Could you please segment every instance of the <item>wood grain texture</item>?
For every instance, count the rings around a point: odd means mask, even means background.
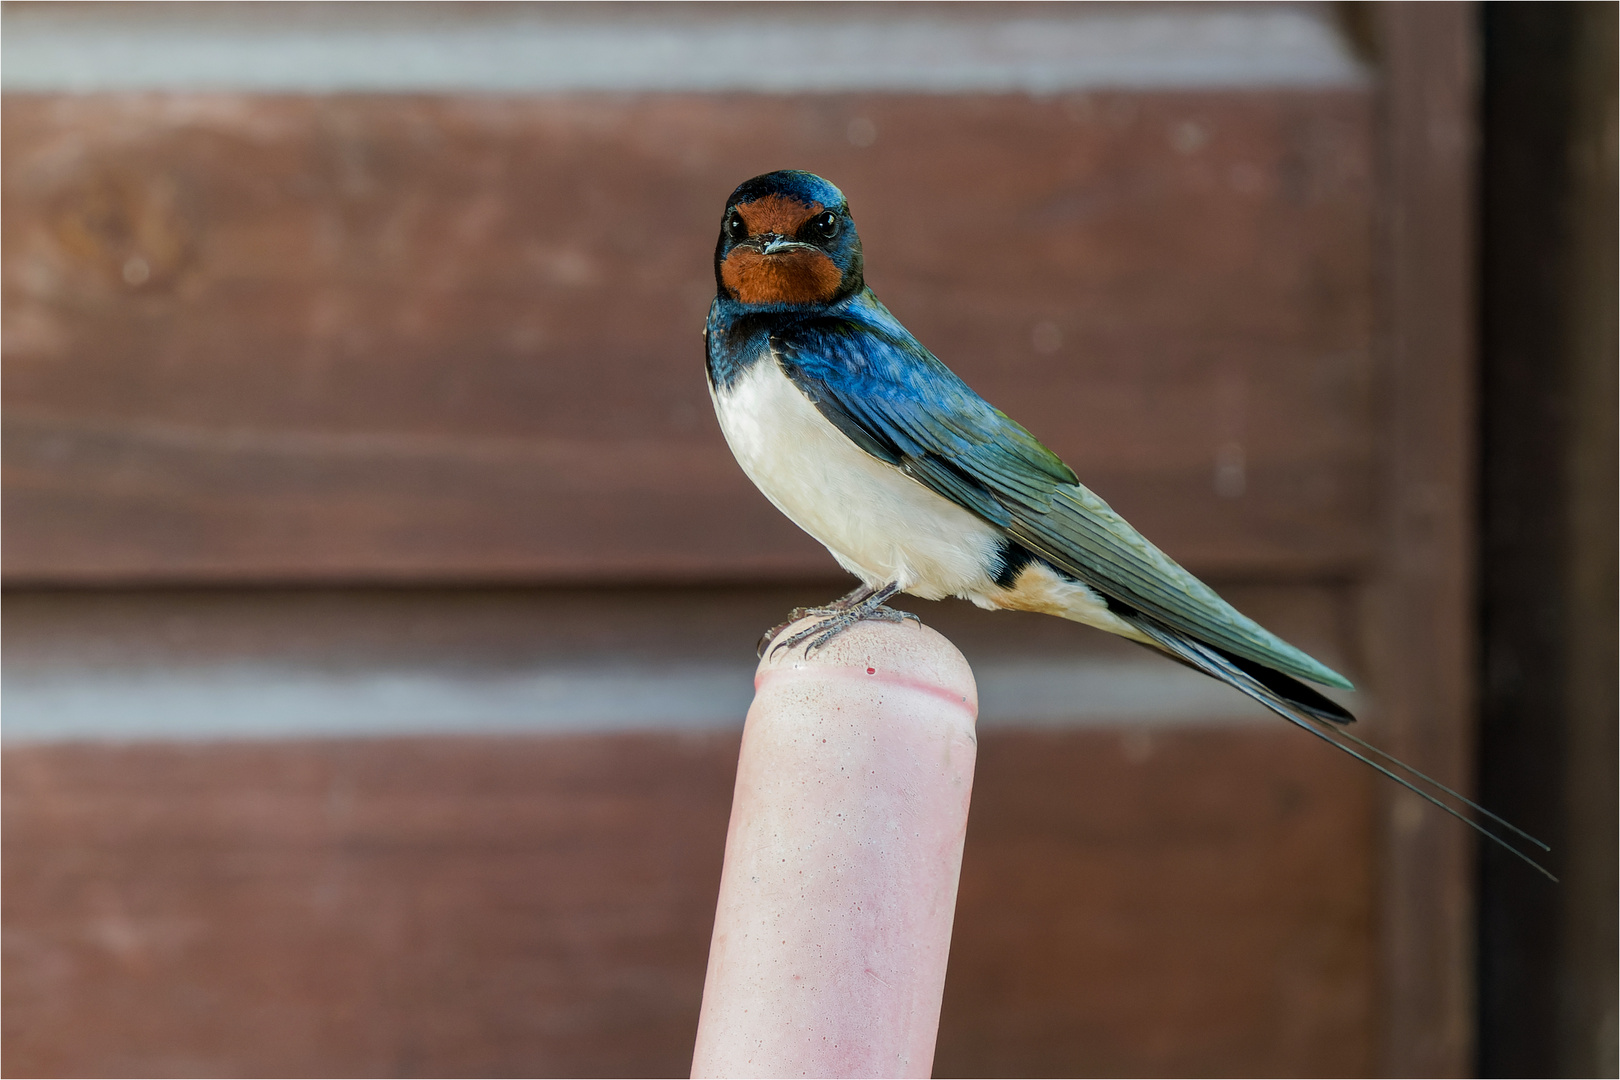
[[[454,741],[10,750],[5,755],[10,887],[6,900],[6,1072],[19,1075],[318,1076],[674,1075],[691,1048],[723,849],[737,741],[621,738],[524,745]]]
[[[1378,7],[1385,56],[1382,299],[1387,345],[1380,359],[1386,418],[1382,442],[1380,556],[1369,586],[1368,616],[1363,625],[1373,679],[1389,702],[1383,748],[1439,780],[1468,791],[1473,771],[1475,636],[1474,602],[1476,413],[1475,288],[1476,8],[1470,4],[1397,3]],[[1380,947],[1383,971],[1382,1072],[1392,1076],[1453,1076],[1470,1074],[1473,1049],[1473,840],[1457,823],[1393,786],[1385,791]]]
[[[4,759],[4,1068],[8,1075],[684,1076],[695,1029],[738,744],[736,737],[618,736],[543,740],[434,740],[9,748]],[[1363,773],[1291,729],[984,734],[936,1066],[936,1075],[1361,1075],[1371,1066],[1374,991],[1372,793]]]
[[[1372,786],[1355,765],[1291,730],[1023,734],[983,736],[936,1063],[936,1076],[1358,1076],[1373,1068],[1375,963],[1372,929]]]
[[[833,563],[750,488],[719,439],[703,386],[698,325],[713,288],[710,259],[723,198],[740,179],[784,164],[816,169],[845,188],[864,236],[871,282],[896,314],[979,389],[1065,456],[1092,486],[1172,553],[1202,572],[1267,576],[1354,573],[1374,551],[1371,406],[1372,114],[1369,90],[962,97],[577,96],[540,99],[187,95],[7,96],[3,104],[5,577],[10,582],[629,580],[780,578],[830,572]],[[872,147],[851,146],[849,124],[861,117],[878,133]]]

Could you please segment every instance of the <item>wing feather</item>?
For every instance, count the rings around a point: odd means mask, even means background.
[[[1023,428],[980,397],[890,318],[828,317],[802,321],[770,337],[772,353],[784,371],[830,421],[866,452],[903,469],[917,481],[1000,528],[1021,545],[1125,607],[1232,654],[1294,676],[1349,690],[1348,680],[1250,620],[1151,543],[1077,479],[1071,469]]]

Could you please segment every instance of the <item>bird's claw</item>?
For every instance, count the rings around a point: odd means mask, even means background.
[[[837,602],[832,605],[821,607],[798,607],[791,610],[788,619],[765,632],[760,639],[756,648],[756,656],[764,657],[766,650],[779,634],[795,623],[805,618],[813,616],[826,618],[836,616],[845,612],[848,608],[836,606]]]
[[[788,619],[765,632],[759,640],[756,647],[756,655],[762,657],[773,640],[788,627],[805,618],[812,616],[827,618],[844,612],[873,596],[874,590],[869,587],[861,585],[825,606],[809,607],[797,607],[791,610]]]
[[[899,590],[891,585],[875,592],[859,590],[827,607],[794,609],[788,622],[774,628],[761,639],[758,653],[763,656],[768,646],[771,656],[783,649],[788,649],[807,641],[806,654],[815,651],[852,626],[862,621],[904,622],[908,619],[922,625],[920,617],[913,613],[888,607],[884,602]],[[810,616],[820,617],[818,621],[782,640],[776,640],[777,635],[796,622]]]

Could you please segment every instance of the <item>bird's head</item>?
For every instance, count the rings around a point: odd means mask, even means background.
[[[812,307],[833,303],[863,288],[863,263],[860,241],[843,194],[831,184],[810,172],[782,170],[751,178],[736,189],[727,201],[715,255],[716,284],[720,294],[750,307],[775,308]]]

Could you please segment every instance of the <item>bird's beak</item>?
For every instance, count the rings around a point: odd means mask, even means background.
[[[768,255],[790,252],[800,250],[816,250],[810,245],[795,241],[772,233],[762,238],[761,250],[763,254]]]

